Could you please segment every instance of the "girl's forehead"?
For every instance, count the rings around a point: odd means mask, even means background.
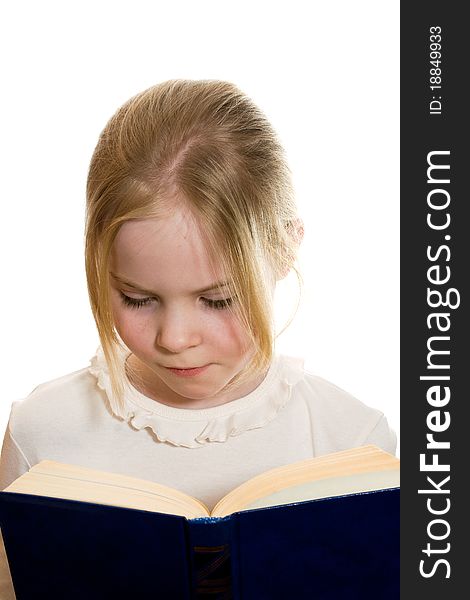
[[[164,277],[169,280],[179,278],[193,278],[212,279],[214,275],[222,275],[216,261],[211,261],[201,229],[195,218],[187,211],[178,209],[162,217],[128,221],[122,225],[116,237],[111,254],[111,269],[113,273],[146,280]]]
[[[115,242],[115,246],[118,250],[124,247],[131,247],[138,250],[150,245],[158,243],[170,243],[176,239],[191,239],[194,241],[201,237],[198,225],[193,216],[189,212],[177,209],[162,216],[153,218],[126,221],[121,227],[117,235]]]

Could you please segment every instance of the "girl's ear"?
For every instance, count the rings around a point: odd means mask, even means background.
[[[304,233],[304,223],[300,217],[296,217],[296,218],[289,222],[287,226],[287,231],[293,241],[295,246],[293,255],[289,255],[288,263],[280,274],[278,280],[284,279],[288,274],[292,266],[295,261],[297,251],[303,239]]]
[[[303,221],[300,217],[296,217],[296,218],[289,222],[288,231],[294,240],[298,249],[303,239],[304,233],[304,225]]]

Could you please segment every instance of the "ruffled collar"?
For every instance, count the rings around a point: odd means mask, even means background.
[[[105,392],[109,408],[116,417],[126,421],[135,429],[150,428],[158,441],[189,448],[198,448],[210,442],[223,442],[246,431],[262,427],[275,418],[278,413],[289,401],[292,389],[304,376],[303,359],[276,355],[264,379],[258,387],[247,395],[222,405],[204,409],[185,409],[168,406],[146,396],[139,391],[125,378],[124,408],[119,406],[112,392],[108,368],[101,345],[90,362],[89,372],[97,378],[97,386]],[[122,369],[125,370],[125,361],[131,352],[126,349],[119,349]]]

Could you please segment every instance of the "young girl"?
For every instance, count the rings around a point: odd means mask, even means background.
[[[91,161],[87,186],[86,269],[90,301],[102,345],[88,367],[37,387],[27,398],[13,404],[1,454],[0,483],[2,489],[41,460],[50,459],[147,479],[180,489],[212,507],[224,494],[248,479],[270,468],[315,456],[372,443],[393,454],[396,440],[382,412],[368,407],[330,383],[304,371],[300,361],[274,353],[273,296],[276,283],[295,267],[296,251],[302,237],[302,224],[296,212],[288,169],[281,146],[265,116],[238,88],[227,82],[174,80],[163,83],[136,95],[117,111],[103,131]],[[3,558],[3,598],[12,597],[6,562]]]

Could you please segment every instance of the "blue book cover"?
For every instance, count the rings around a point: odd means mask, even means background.
[[[52,600],[158,599],[257,600],[340,600],[399,599],[399,487],[236,512],[228,516],[189,519],[185,517],[72,500],[0,491],[0,521],[17,600],[47,599]]]

